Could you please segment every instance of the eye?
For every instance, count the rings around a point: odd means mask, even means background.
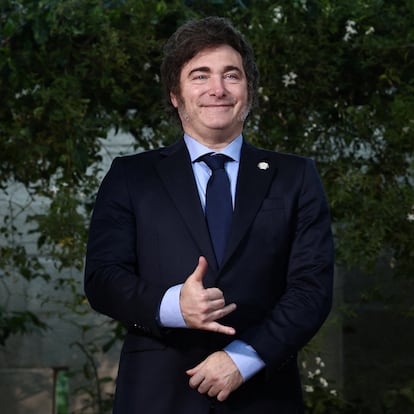
[[[240,75],[239,77],[238,73],[232,72],[228,73],[227,72],[224,76],[224,79],[233,80],[238,80],[240,79]]]
[[[194,75],[192,79],[196,81],[203,81],[207,79],[207,75],[203,74],[196,74],[198,75]]]

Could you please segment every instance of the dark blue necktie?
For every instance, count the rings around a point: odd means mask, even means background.
[[[233,211],[229,178],[224,168],[225,162],[232,159],[225,155],[219,154],[213,155],[207,154],[198,159],[205,162],[211,170],[212,174],[207,184],[205,213],[210,235],[218,265],[220,265],[222,261],[226,245],[231,223]]]

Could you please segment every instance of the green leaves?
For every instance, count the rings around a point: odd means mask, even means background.
[[[40,320],[33,312],[27,311],[23,311],[7,312],[4,308],[0,306],[0,346],[4,346],[7,340],[11,335],[20,334],[26,334],[34,331],[39,330],[43,331],[47,329],[47,325]]]
[[[351,0],[344,2],[325,0],[236,1],[46,0],[10,0],[0,5],[0,188],[7,189],[13,182],[23,186],[28,202],[21,204],[3,190],[1,201],[11,207],[0,225],[0,273],[8,278],[20,278],[30,283],[34,279],[50,281],[57,289],[66,288],[72,296],[63,303],[74,314],[85,314],[86,304],[79,288],[79,272],[82,268],[88,222],[99,180],[102,141],[111,129],[132,134],[138,148],[146,149],[176,140],[180,133],[165,113],[159,73],[163,44],[175,29],[186,20],[213,14],[230,18],[253,45],[261,74],[259,103],[249,118],[245,136],[257,145],[286,152],[293,152],[315,158],[330,202],[335,233],[338,264],[371,271],[385,251],[388,265],[397,276],[411,278],[414,273],[414,48],[414,6],[412,1]],[[1,309],[0,346],[12,335],[44,327],[32,313]],[[25,243],[26,236],[35,239],[37,250],[35,256]],[[121,332],[115,330],[105,342],[105,350],[112,345]],[[46,269],[41,257],[45,257],[54,264]]]
[[[73,190],[91,186],[88,168],[99,160],[100,138],[104,138],[111,127],[133,134],[139,146],[146,148],[177,138],[177,132],[171,125],[163,109],[159,72],[162,43],[185,18],[217,13],[232,19],[253,45],[261,73],[259,105],[250,118],[246,135],[258,145],[311,156],[316,159],[330,199],[337,236],[338,259],[342,264],[369,267],[385,248],[396,252],[414,250],[410,236],[395,238],[392,229],[397,227],[412,235],[412,223],[403,218],[412,210],[413,198],[410,188],[414,139],[413,49],[412,4],[404,1],[398,6],[376,1],[353,1],[345,7],[341,3],[326,1],[235,2],[168,2],[115,1],[81,0],[17,1],[2,6],[0,44],[0,182],[4,187],[10,178],[24,183],[34,195],[41,194],[56,178]],[[42,221],[43,243],[61,243],[50,237],[53,213],[51,209],[49,218]],[[398,204],[398,215],[394,215],[393,203]]]

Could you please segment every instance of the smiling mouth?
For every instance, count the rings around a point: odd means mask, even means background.
[[[234,106],[231,104],[218,104],[216,105],[204,105],[201,107],[210,108],[228,108]]]

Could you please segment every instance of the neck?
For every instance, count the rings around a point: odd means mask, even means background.
[[[193,138],[201,144],[210,149],[216,152],[221,150],[226,147],[238,137],[241,133],[238,133],[229,137],[222,134],[212,134],[207,137],[185,131],[185,133]]]

